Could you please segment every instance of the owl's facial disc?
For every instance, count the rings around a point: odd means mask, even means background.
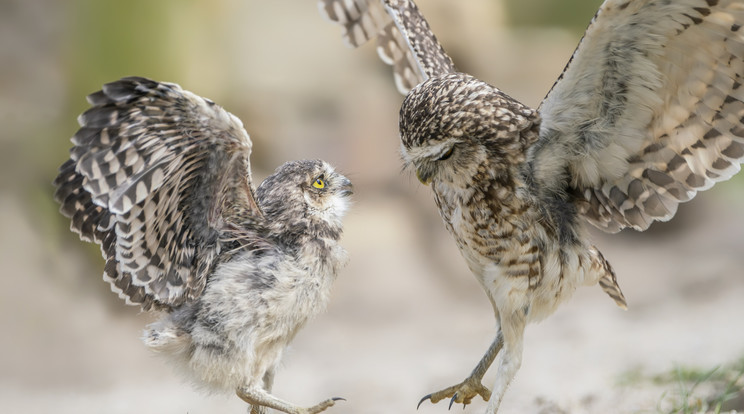
[[[334,170],[330,170],[315,176],[310,185],[315,190],[312,190],[321,197],[350,197],[353,193],[353,186],[350,180],[344,176],[333,171]]]
[[[429,185],[438,172],[446,161],[450,159],[456,151],[455,147],[456,142],[451,139],[428,146],[415,147],[404,151],[404,156],[410,159],[416,170],[416,175],[419,181],[425,185]]]
[[[349,199],[353,192],[353,187],[350,180],[344,176],[336,172],[329,165],[325,164],[323,168],[315,174],[310,177],[305,189],[305,200],[309,207],[312,215],[324,221],[335,221],[340,220],[348,209],[350,204]]]

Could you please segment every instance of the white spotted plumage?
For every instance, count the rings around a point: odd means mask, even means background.
[[[393,63],[398,89],[407,96],[401,108],[400,123],[403,157],[424,183],[430,183],[445,225],[492,302],[499,329],[496,339],[467,380],[423,398],[436,402],[444,398],[467,405],[477,394],[489,401],[487,413],[495,413],[521,361],[522,335],[525,324],[547,316],[581,284],[599,284],[621,307],[626,305],[611,266],[588,240],[585,222],[612,233],[628,227],[644,231],[654,220],[670,220],[680,203],[738,172],[744,159],[744,5],[741,0],[606,0],[593,19],[567,67],[537,110],[529,109],[492,86],[456,70],[412,0],[366,0],[360,9],[384,7],[398,32],[379,31],[380,43],[389,38],[403,39],[408,47]],[[501,357],[493,394],[479,382],[499,353]],[[405,70],[413,71],[417,85],[403,88],[397,80]],[[320,0],[321,4],[342,3],[335,0]]]

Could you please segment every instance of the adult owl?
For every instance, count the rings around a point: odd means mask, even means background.
[[[744,2],[737,0],[606,0],[593,19],[568,65],[538,109],[530,109],[492,86],[457,70],[412,0],[320,0],[319,9],[329,19],[343,25],[345,42],[355,47],[377,36],[379,56],[393,67],[398,90],[407,95],[399,112],[403,158],[424,184],[431,184],[436,204],[463,257],[491,300],[498,325],[496,338],[470,376],[461,383],[423,397],[434,403],[449,397],[451,403],[468,404],[477,394],[489,402],[486,413],[495,413],[511,380],[521,365],[524,325],[547,317],[581,285],[600,285],[623,309],[626,303],[611,267],[586,235],[587,222],[611,233],[627,227],[643,231],[655,220],[670,220],[680,203],[738,172],[744,157]],[[497,378],[492,391],[482,384],[482,377],[499,353]]]
[[[72,139],[74,145],[56,180],[56,200],[61,203],[61,212],[72,220],[71,229],[86,241],[99,243],[106,262],[103,277],[126,303],[161,312],[161,318],[146,329],[142,340],[150,348],[168,357],[196,383],[210,390],[235,392],[251,406],[251,414],[266,413],[266,407],[293,414],[316,414],[335,404],[336,397],[304,409],[270,394],[275,370],[285,347],[307,320],[324,308],[337,273],[347,258],[339,242],[342,231],[341,219],[347,209],[352,189],[350,181],[321,160],[287,162],[253,190],[249,159],[252,143],[240,120],[211,101],[181,89],[178,85],[131,76],[109,84],[87,98],[93,106],[79,117],[80,128]]]

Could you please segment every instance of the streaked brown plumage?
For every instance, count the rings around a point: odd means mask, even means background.
[[[147,346],[169,358],[199,386],[212,390],[235,392],[252,406],[252,414],[264,413],[267,406],[291,414],[318,413],[335,404],[333,397],[309,408],[298,407],[270,395],[275,370],[284,349],[305,322],[326,307],[332,283],[347,256],[338,243],[342,230],[341,220],[347,208],[352,183],[322,160],[284,163],[254,191],[250,171],[251,140],[238,119],[214,103],[181,89],[178,85],[131,77],[104,85],[103,89],[87,97],[92,107],[79,117],[80,129],[71,140],[75,144],[54,183],[62,214],[72,219],[71,228],[85,240],[100,244],[106,262],[104,278],[121,298],[146,310],[162,310],[161,319],[147,328],[143,340]]]
[[[744,155],[744,90],[744,4],[734,0],[605,0],[566,68],[537,111],[530,109],[493,87],[469,75],[457,72],[412,0],[320,0],[320,9],[329,19],[344,25],[344,37],[355,46],[377,36],[381,58],[393,65],[398,89],[406,96],[399,115],[403,157],[422,182],[431,185],[441,215],[467,263],[491,300],[499,327],[495,340],[471,375],[462,383],[423,397],[434,402],[447,398],[467,405],[477,394],[489,401],[487,413],[496,413],[506,388],[520,367],[525,324],[548,316],[581,285],[599,284],[622,308],[626,304],[611,267],[585,234],[586,221],[610,233],[628,227],[643,231],[655,220],[669,220],[679,204],[739,171]],[[493,393],[481,384],[481,378],[499,353],[500,357]]]

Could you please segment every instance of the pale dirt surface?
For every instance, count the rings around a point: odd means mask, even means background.
[[[174,15],[169,34],[178,66],[168,79],[221,103],[243,120],[254,139],[257,181],[286,159],[323,157],[348,174],[356,184],[356,203],[347,217],[344,241],[352,259],[338,280],[329,310],[306,327],[288,351],[275,383],[275,395],[308,406],[328,397],[345,397],[329,413],[413,413],[420,396],[465,379],[496,333],[489,304],[440,223],[428,190],[400,169],[396,128],[399,97],[393,89],[388,69],[378,64],[371,47],[356,52],[339,45],[337,29],[320,20],[313,4],[287,0],[272,2],[225,0],[201,6],[195,1]],[[0,413],[244,413],[244,404],[234,396],[207,396],[197,392],[142,346],[137,337],[151,317],[123,305],[100,280],[102,262],[59,221],[49,200],[54,169],[65,157],[63,142],[75,131],[74,116],[59,108],[61,102],[72,102],[81,109],[82,96],[100,86],[86,83],[84,92],[68,90],[64,57],[74,49],[68,32],[86,21],[52,0],[13,1],[6,7],[3,30],[15,35],[12,51],[1,50],[15,62],[5,76],[0,111],[7,123],[0,141],[0,256],[4,285],[0,292]],[[653,413],[665,389],[645,384],[620,385],[628,371],[665,372],[680,364],[705,368],[727,363],[744,356],[744,181],[740,179],[712,189],[682,209],[673,222],[647,234],[596,235],[596,243],[615,268],[631,309],[622,312],[597,288],[583,288],[546,321],[527,328],[523,364],[502,405],[501,413]],[[465,68],[535,106],[571,53],[577,37],[561,32],[510,32],[502,29],[497,2],[483,0],[459,3],[431,0],[421,5],[449,51]],[[423,404],[418,413],[444,413],[447,406]],[[463,412],[480,413],[486,405],[478,399]],[[176,36],[185,36],[191,43],[185,48]],[[486,384],[494,382],[494,372],[487,373]],[[471,47],[479,36],[481,52]],[[21,53],[25,46],[38,53]]]

